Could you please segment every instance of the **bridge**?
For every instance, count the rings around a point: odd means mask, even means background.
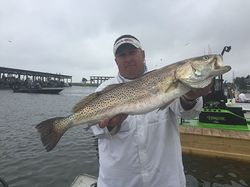
[[[99,85],[103,82],[111,78],[114,78],[111,76],[90,76],[90,85],[94,85],[98,86]]]

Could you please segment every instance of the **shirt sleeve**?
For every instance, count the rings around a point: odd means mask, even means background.
[[[111,135],[106,127],[104,128],[100,128],[98,124],[97,124],[93,126],[92,125],[91,129],[94,135],[98,137],[99,138],[101,138],[110,137]],[[112,78],[114,79],[110,79],[106,81],[99,86],[97,88],[95,92],[98,92],[102,90],[107,86],[112,84],[116,84],[115,83],[116,78]]]
[[[92,125],[91,129],[93,133],[93,134],[99,138],[101,138],[110,137],[111,135],[108,130],[106,126],[105,128],[100,128],[98,124],[93,126]]]

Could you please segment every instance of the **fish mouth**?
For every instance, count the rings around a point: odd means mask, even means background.
[[[222,57],[221,55],[217,55],[211,60],[210,65],[210,66],[202,70],[202,72],[199,72],[196,68],[192,66],[195,75],[196,76],[192,78],[187,80],[180,79],[181,82],[185,85],[190,88],[203,88],[211,83],[212,79],[217,76],[221,75],[231,70],[231,66],[226,65],[223,65],[222,61]]]
[[[222,66],[218,67],[218,65],[216,69],[214,69],[211,73],[210,71],[209,77],[213,77],[221,75],[225,73],[226,73],[231,70],[231,66],[227,66],[229,65],[225,66]]]
[[[218,54],[220,55],[216,55],[212,61],[213,64],[214,62],[214,69],[210,72],[209,77],[215,77],[223,74],[226,73],[231,70],[231,66],[226,65],[226,67],[223,63],[223,59],[222,55]]]

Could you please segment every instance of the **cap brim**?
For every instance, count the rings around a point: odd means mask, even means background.
[[[126,43],[121,45],[116,49],[115,55],[123,52],[123,51],[137,49],[139,48],[129,43]]]
[[[126,44],[126,46],[130,46],[129,45],[134,47],[135,48],[142,48],[140,42],[137,40],[133,38],[123,38],[119,40],[114,44],[113,51],[114,55],[116,54],[118,49],[122,46]]]

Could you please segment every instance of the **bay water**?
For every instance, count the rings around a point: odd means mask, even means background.
[[[54,150],[47,153],[41,143],[39,135],[35,128],[38,123],[46,119],[57,116],[66,116],[70,114],[73,106],[85,96],[94,91],[96,87],[70,87],[65,89],[58,95],[14,93],[10,90],[0,90],[0,177],[5,179],[8,183],[10,187],[69,187],[75,177],[81,173],[86,173],[91,175],[98,176],[97,144],[96,140],[91,131],[87,131],[80,126],[71,129],[67,131]],[[234,186],[239,187],[250,186],[250,164],[236,161],[187,155],[183,155],[183,159],[187,181],[187,186],[194,187],[206,186],[221,187],[227,187]]]

